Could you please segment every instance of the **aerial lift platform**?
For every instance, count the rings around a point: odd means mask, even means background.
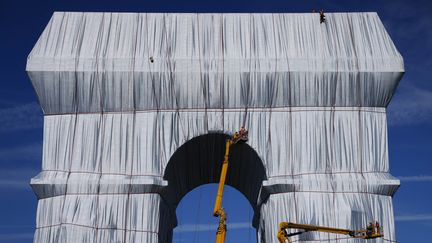
[[[225,241],[226,233],[227,229],[226,224],[226,220],[227,220],[225,212],[222,206],[222,200],[226,177],[228,168],[230,147],[235,144],[241,141],[248,141],[248,131],[244,127],[240,127],[242,128],[237,132],[235,132],[233,136],[226,140],[226,144],[225,151],[224,160],[222,164],[222,167],[219,184],[216,198],[213,212],[213,216],[220,217],[217,231],[216,236],[216,243],[224,243]]]
[[[338,234],[347,235],[352,238],[369,239],[373,239],[383,237],[382,230],[378,222],[370,222],[366,229],[356,230],[345,229],[320,226],[305,224],[300,224],[288,222],[281,222],[279,226],[279,230],[277,236],[279,243],[285,243],[287,242],[292,243],[289,237],[302,234],[307,232],[311,232],[313,231],[318,232],[322,232]],[[301,231],[292,233],[288,233],[286,230],[289,229],[297,229]]]

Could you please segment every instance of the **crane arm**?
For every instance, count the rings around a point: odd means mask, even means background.
[[[328,227],[312,225],[303,224],[299,224],[287,222],[284,222],[280,223],[280,228],[286,229],[290,228],[291,229],[299,229],[307,231],[314,231],[330,233],[334,233],[338,234],[349,235],[354,233],[354,231],[348,229],[344,229]]]
[[[223,161],[216,199],[214,205],[213,216],[220,217],[217,231],[216,236],[216,243],[224,243],[227,229],[226,224],[226,215],[224,210],[222,206],[222,200],[226,177],[228,169],[230,147],[238,142],[242,140],[247,142],[247,138],[248,132],[243,126],[239,131],[235,133],[230,139],[227,139],[225,146],[225,150],[224,161]]]
[[[287,222],[281,222],[279,226],[279,230],[277,236],[280,243],[286,243],[287,239],[291,243],[289,237],[312,231],[330,233],[338,234],[347,235],[354,238],[369,239],[378,238],[383,236],[381,229],[378,222],[370,223],[366,229],[356,230],[345,229],[329,227],[312,225],[304,224],[299,224]],[[285,229],[298,229],[304,231],[300,231],[292,233],[287,233]]]
[[[222,167],[218,189],[216,198],[213,212],[213,216],[217,217],[221,215],[221,211],[222,207],[221,208],[223,194],[226,177],[227,172],[228,168],[228,162],[230,147],[232,144],[232,140],[228,139],[226,142],[224,160],[222,164]]]

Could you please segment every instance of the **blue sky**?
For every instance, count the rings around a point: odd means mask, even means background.
[[[141,12],[309,12],[313,9],[324,9],[328,12],[363,11],[373,11],[378,13],[405,61],[406,73],[389,107],[388,114],[389,130],[389,150],[391,173],[401,179],[401,187],[394,197],[397,237],[400,242],[430,242],[430,233],[432,229],[432,141],[432,85],[430,74],[432,67],[432,1],[380,1],[376,0],[348,1],[306,1],[271,0],[261,1],[250,0],[238,1],[233,0],[203,1],[182,0],[178,1],[157,0],[153,1],[75,0],[48,0],[40,1],[0,0],[0,27],[1,31],[0,58],[0,195],[0,242],[31,242],[34,230],[37,201],[28,184],[30,179],[38,173],[41,163],[42,135],[42,114],[37,102],[35,94],[25,72],[26,58],[54,11],[118,11]],[[175,242],[213,242],[216,220],[210,214],[216,189],[214,185],[207,185],[198,188],[186,195],[178,209],[179,226],[175,234]],[[249,226],[252,216],[252,210],[244,197],[234,189],[228,188],[224,200],[228,212],[237,212],[230,214],[231,229],[228,233],[228,242],[246,242],[255,240],[255,231]]]

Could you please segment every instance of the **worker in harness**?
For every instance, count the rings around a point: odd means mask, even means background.
[[[225,241],[226,233],[227,229],[226,224],[226,215],[224,210],[222,206],[221,207],[223,193],[228,167],[230,147],[235,144],[241,141],[248,141],[248,131],[242,126],[239,131],[234,133],[233,136],[226,140],[226,144],[225,151],[224,160],[222,164],[222,168],[220,178],[217,194],[214,207],[213,216],[220,217],[218,227],[216,234],[216,243],[224,243]]]
[[[320,15],[320,24],[321,24],[325,23],[326,19],[326,17],[324,13],[324,11],[322,8],[319,13]]]

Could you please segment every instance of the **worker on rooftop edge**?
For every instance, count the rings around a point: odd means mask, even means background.
[[[322,8],[319,13],[320,13],[320,24],[325,23],[326,19],[326,17],[324,13],[324,11]]]

